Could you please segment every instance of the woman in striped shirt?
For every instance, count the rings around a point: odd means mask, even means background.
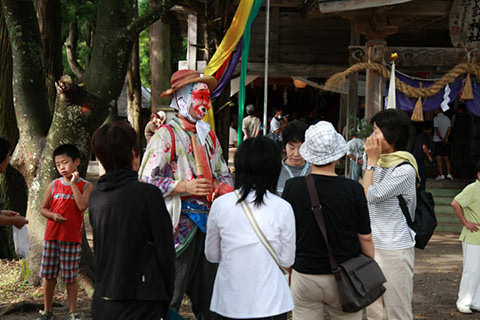
[[[387,281],[385,294],[367,309],[368,319],[397,319],[406,320],[413,319],[412,306],[415,233],[408,226],[399,204],[398,196],[402,195],[406,201],[412,220],[416,205],[416,187],[415,182],[418,175],[417,165],[414,157],[406,151],[408,141],[410,121],[406,114],[399,110],[389,109],[377,113],[371,120],[374,127],[374,133],[365,141],[365,149],[367,156],[367,165],[363,180],[364,189],[367,199],[370,216],[372,233],[375,249],[375,258],[385,274]]]

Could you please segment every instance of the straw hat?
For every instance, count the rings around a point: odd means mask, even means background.
[[[338,133],[330,122],[325,121],[321,121],[316,124],[309,127],[305,133],[305,141],[301,146],[299,150],[300,155],[309,163],[319,166],[328,164],[341,158],[346,154],[347,148],[345,139]]]
[[[188,84],[199,82],[206,83],[210,91],[212,91],[216,88],[217,84],[217,79],[212,76],[205,76],[201,74],[197,71],[191,70],[179,70],[174,73],[171,77],[171,88],[164,91],[159,95],[162,97],[169,96],[182,87]]]

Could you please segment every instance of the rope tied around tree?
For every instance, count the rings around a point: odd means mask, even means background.
[[[480,65],[473,63],[462,63],[457,65],[447,73],[439,80],[432,84],[431,86],[423,88],[419,88],[408,85],[403,82],[396,76],[395,79],[396,89],[411,98],[425,98],[430,97],[436,94],[448,84],[452,83],[455,79],[464,74],[469,74],[473,75],[478,79],[480,79]],[[343,87],[343,84],[347,77],[352,74],[357,72],[369,70],[375,72],[385,79],[390,79],[390,71],[384,66],[382,64],[369,62],[362,62],[353,65],[344,71],[333,75],[325,82],[325,89],[328,90],[337,89]]]

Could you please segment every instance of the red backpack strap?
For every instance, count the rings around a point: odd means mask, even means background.
[[[217,145],[218,142],[216,134],[211,130],[209,131],[209,135],[212,140],[213,144],[213,148],[215,149]]]
[[[171,152],[170,163],[174,161],[176,152],[176,144],[174,131],[170,125],[166,124],[167,125],[162,125],[158,128],[163,127],[165,127],[168,131],[171,137]]]

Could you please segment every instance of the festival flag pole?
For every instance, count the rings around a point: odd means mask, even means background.
[[[245,29],[243,36],[241,63],[241,70],[239,88],[239,94],[238,117],[237,144],[240,145],[242,138],[242,125],[245,105],[246,95],[246,90],[245,86],[247,73],[251,34],[251,28],[254,21],[263,3],[263,0],[255,0],[247,23]]]
[[[266,7],[266,17],[265,40],[265,61],[264,84],[264,99],[263,122],[264,127],[263,130],[263,134],[266,135],[267,133],[267,120],[268,98],[268,79],[269,57],[269,33],[270,11],[270,0],[267,0]]]

